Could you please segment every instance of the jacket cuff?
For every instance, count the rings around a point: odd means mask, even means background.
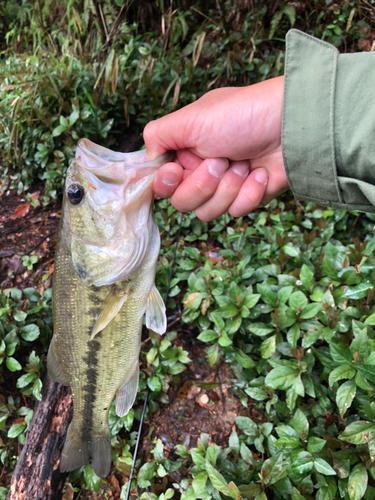
[[[375,53],[344,54],[340,56],[337,49],[331,45],[296,30],[290,30],[285,38],[287,43],[285,65],[282,135],[282,146],[284,163],[289,183],[296,199],[306,200],[337,208],[354,209],[375,212],[375,141],[369,139],[375,137],[375,114],[372,108],[372,94],[375,75]]]

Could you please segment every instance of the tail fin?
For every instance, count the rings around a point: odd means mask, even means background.
[[[111,465],[111,442],[109,428],[107,434],[93,435],[90,441],[83,441],[80,435],[73,431],[70,424],[68,431],[67,436],[61,457],[60,468],[61,472],[65,472],[73,470],[86,465],[92,462],[92,467],[96,475],[100,477],[106,477],[110,473]]]

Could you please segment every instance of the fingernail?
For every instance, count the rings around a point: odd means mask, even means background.
[[[257,168],[259,169],[256,169],[254,177],[257,182],[264,185],[267,184],[268,180],[268,176],[266,170],[262,168]]]
[[[242,178],[245,178],[247,175],[249,171],[249,167],[248,164],[244,163],[243,164],[239,163],[232,166],[231,165],[231,170],[236,174]]]
[[[224,175],[228,168],[229,163],[227,159],[223,158],[214,158],[208,160],[208,170],[210,174],[216,178],[220,178]]]
[[[173,170],[167,170],[163,172],[161,179],[164,184],[169,186],[173,186],[179,183],[180,179],[180,175]]]

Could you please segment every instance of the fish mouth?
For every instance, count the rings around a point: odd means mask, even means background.
[[[82,159],[84,164],[81,166],[91,169],[97,169],[103,167],[107,167],[112,163],[125,163],[127,167],[148,168],[158,168],[167,162],[172,161],[175,156],[175,151],[169,151],[153,160],[149,160],[147,156],[146,150],[144,150],[128,153],[115,152],[94,143],[87,139],[80,139],[78,142],[76,155],[77,159]]]

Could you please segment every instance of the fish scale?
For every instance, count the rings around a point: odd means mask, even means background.
[[[137,227],[132,227],[134,241],[139,245],[132,255],[125,251],[122,266],[113,260],[106,247],[112,242],[99,238],[104,234],[105,224],[116,223],[116,213],[107,218],[111,206],[118,207],[118,199],[111,205],[113,197],[118,196],[112,186],[108,168],[112,175],[122,174],[112,167],[123,168],[124,187],[128,181],[132,190],[138,180],[133,171],[130,180],[126,177],[127,155],[110,152],[85,140],[78,145],[76,159],[68,170],[56,252],[53,282],[53,298],[54,332],[47,359],[48,371],[52,378],[71,387],[74,412],[62,454],[60,469],[65,472],[91,463],[94,471],[101,478],[109,474],[111,461],[111,452],[108,414],[112,401],[116,396],[116,413],[121,416],[125,415],[132,406],[138,387],[138,368],[143,316],[146,311],[146,325],[159,333],[164,333],[166,325],[164,304],[154,285],[155,269],[159,251],[160,241],[159,233],[152,214],[152,179],[157,167],[165,162],[166,158],[146,163],[149,178],[144,176],[143,163],[137,165],[139,177],[145,188],[139,191],[140,232],[137,236]],[[68,198],[73,185],[78,186],[84,193],[83,201],[71,203]],[[99,188],[108,190],[102,194],[107,204],[101,207],[95,204]],[[136,201],[132,200],[131,219],[137,222]],[[90,157],[90,170],[88,175],[84,165],[85,155]],[[96,260],[95,249],[99,244],[101,253]],[[110,283],[97,287],[96,280]],[[119,217],[127,213],[125,204]],[[116,273],[123,278],[115,281]],[[115,185],[118,190],[119,180],[115,179]],[[95,174],[99,180],[95,187]],[[95,160],[99,166],[95,171]],[[149,215],[145,224],[145,214]],[[120,250],[116,256],[121,257]]]

